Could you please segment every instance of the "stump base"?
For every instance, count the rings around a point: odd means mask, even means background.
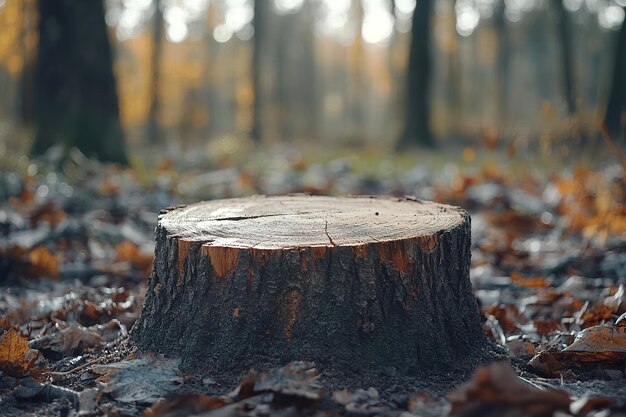
[[[478,310],[469,279],[470,245],[470,217],[460,208],[405,198],[282,196],[211,201],[164,211],[160,217],[156,232],[156,258],[143,311],[132,331],[132,339],[143,349],[181,357],[190,368],[201,364],[223,369],[243,364],[248,367],[259,358],[280,363],[296,360],[422,369],[450,365],[485,346]]]

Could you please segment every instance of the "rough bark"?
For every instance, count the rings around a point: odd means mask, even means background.
[[[470,217],[459,208],[406,198],[288,196],[219,200],[162,211],[156,231],[156,260],[142,313],[132,332],[132,338],[141,348],[181,357],[188,368],[205,367],[219,369],[301,359],[333,364],[350,363],[377,367],[390,366],[419,370],[452,365],[484,346],[477,306],[469,280],[470,244]]]

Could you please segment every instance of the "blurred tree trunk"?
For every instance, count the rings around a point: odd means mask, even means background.
[[[363,45],[362,28],[364,17],[364,13],[363,6],[359,0],[352,2],[352,14],[357,28],[354,43],[348,47],[347,55],[348,85],[348,109],[350,117],[348,130],[353,138],[358,138],[364,135],[364,108],[365,104],[364,95],[364,65],[365,67]]]
[[[35,71],[37,132],[31,153],[40,155],[53,145],[62,144],[66,149],[75,146],[87,155],[114,162],[127,163],[123,133],[119,116],[119,106],[113,69],[113,60],[105,23],[103,2],[99,0],[39,0],[39,42]]]
[[[317,64],[315,50],[315,36],[314,32],[315,18],[312,2],[305,2],[299,15],[299,29],[302,38],[301,45],[301,51],[298,59],[302,68],[302,72],[298,83],[303,95],[301,104],[302,112],[298,116],[302,123],[300,123],[302,127],[301,135],[304,139],[311,140],[317,140],[319,135],[318,126],[319,128],[319,99],[317,77]]]
[[[447,48],[448,56],[447,87],[447,94],[446,94],[448,113],[447,119],[448,123],[447,130],[448,135],[459,136],[463,122],[462,117],[463,113],[462,108],[462,84],[463,78],[461,68],[458,34],[456,28],[456,0],[450,3],[450,8],[449,12],[451,17],[449,20],[450,43]]]
[[[273,85],[275,90],[273,100],[276,106],[277,112],[278,129],[281,141],[292,141],[294,138],[294,132],[293,119],[291,111],[290,95],[294,93],[289,75],[293,68],[291,64],[294,63],[290,60],[289,47],[295,42],[297,43],[293,16],[290,15],[278,16],[274,23],[273,27],[278,29],[278,33],[282,34],[274,44],[273,52],[274,57],[276,81]]]
[[[20,48],[24,65],[20,77],[18,94],[16,94],[16,106],[20,121],[26,125],[31,127],[35,122],[35,92],[34,79],[35,81],[34,70],[35,66],[34,53],[29,50],[26,40],[30,31],[36,29],[31,22],[35,17],[36,11],[34,5],[24,0],[21,4],[20,23],[22,28],[19,39],[19,48]]]
[[[161,74],[160,65],[163,47],[163,12],[162,5],[160,0],[154,0],[155,6],[155,10],[152,47],[151,66],[150,104],[148,116],[146,133],[147,139],[147,143],[156,144],[161,142],[161,132],[158,119],[159,103],[159,90]]]
[[[254,33],[253,46],[252,73],[254,94],[253,111],[253,120],[251,134],[252,139],[257,143],[261,142],[263,135],[263,121],[262,116],[263,98],[263,58],[267,17],[269,2],[265,0],[254,0],[254,14],[253,21]]]
[[[497,40],[498,49],[496,58],[497,62],[496,67],[496,73],[497,103],[496,107],[497,115],[497,123],[501,126],[507,126],[508,122],[508,105],[509,93],[508,89],[509,73],[509,63],[510,59],[509,52],[510,47],[509,43],[507,25],[505,19],[505,11],[506,9],[505,0],[501,0],[496,7],[494,15],[494,24],[498,39]]]
[[[394,29],[390,38],[386,56],[390,80],[391,83],[389,95],[389,101],[386,113],[387,127],[395,136],[399,132],[395,131],[398,127],[395,122],[397,119],[397,110],[402,106],[398,103],[399,89],[399,83],[400,75],[396,65],[396,61],[398,41],[398,35],[395,29],[395,25],[397,20],[396,11],[396,0],[391,0],[389,3],[389,10],[390,14],[394,20]]]
[[[613,69],[613,77],[608,104],[604,122],[605,127],[610,135],[619,139],[626,140],[624,129],[624,122],[626,107],[626,82],[625,78],[626,70],[626,21],[624,21],[620,30],[615,55],[615,59]]]
[[[405,125],[404,130],[398,143],[398,148],[401,149],[413,146],[424,146],[429,147],[434,145],[429,120],[429,105],[428,101],[429,95],[430,71],[430,20],[433,7],[433,0],[419,0],[417,4],[413,15],[411,32],[412,36],[410,48],[407,79]]]
[[[570,116],[575,115],[577,110],[576,105],[574,76],[572,42],[571,23],[568,13],[563,4],[563,0],[554,0],[549,3],[556,8],[561,55],[561,62],[564,85],[564,92],[568,110]]]

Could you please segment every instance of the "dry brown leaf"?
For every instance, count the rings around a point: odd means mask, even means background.
[[[128,241],[124,241],[116,245],[116,261],[121,262],[128,262],[137,270],[144,273],[146,276],[150,274],[154,258],[153,254],[148,254],[141,252],[139,247],[133,243]]]
[[[550,288],[550,283],[545,277],[535,276],[526,278],[518,272],[513,272],[511,275],[512,282],[524,288]]]
[[[507,210],[503,212],[488,212],[485,216],[486,220],[493,225],[510,233],[515,237],[528,235],[543,227],[539,219],[531,215],[517,212],[513,210]]]
[[[568,394],[561,390],[545,390],[533,387],[516,376],[514,371],[507,363],[501,362],[479,369],[474,375],[471,381],[458,389],[451,394],[452,405],[451,416],[475,417],[518,416],[530,417],[549,416],[558,411],[567,412],[571,401]]]
[[[236,392],[237,398],[243,398],[244,395],[254,395],[266,392],[271,392],[278,396],[301,400],[302,401],[317,401],[321,399],[323,395],[323,390],[318,381],[319,376],[313,363],[305,361],[293,361],[282,367],[271,371],[267,373],[252,373],[245,377]]]
[[[28,341],[20,335],[17,331],[12,328],[3,333],[0,343],[0,363],[4,363],[26,365],[24,360],[29,350]]]
[[[58,257],[53,254],[44,246],[38,246],[29,252],[28,257],[30,265],[30,271],[33,276],[38,277],[42,277],[57,278],[60,270],[60,263]]]
[[[43,204],[34,209],[34,210],[29,217],[32,225],[39,224],[37,223],[44,222],[48,223],[54,227],[61,223],[67,217],[66,213],[58,209],[55,203],[51,199]]]
[[[570,371],[600,369],[617,369],[623,371],[626,360],[626,327],[617,327],[601,325],[582,330],[571,345],[559,352],[543,351],[531,359],[529,363],[536,371],[542,375],[552,377],[558,377]]]
[[[157,402],[157,403],[143,412],[143,417],[185,417],[224,407],[232,402],[229,397],[214,397],[201,394],[175,394]]]
[[[623,370],[626,359],[626,352],[593,352],[565,351],[557,352],[543,351],[538,354],[529,361],[529,365],[540,375],[553,378],[562,376],[566,378],[575,377],[574,371],[582,370],[611,369]]]
[[[106,341],[113,340],[126,332],[118,320],[112,320],[105,324],[85,327],[73,322],[67,327],[55,333],[41,337],[30,342],[32,346],[38,349],[50,349],[61,353],[65,356],[69,356],[81,353],[86,349],[100,346]]]
[[[533,322],[535,329],[540,336],[545,336],[554,331],[559,329],[561,326],[559,321],[552,319],[547,319],[545,320],[534,320]]]
[[[612,319],[614,313],[613,308],[605,304],[597,304],[590,309],[584,312],[582,316],[583,326],[585,328],[598,325],[602,322],[606,322]]]
[[[35,362],[40,356],[40,352],[29,348],[28,342],[15,330],[12,328],[3,333],[0,342],[0,370],[4,375],[21,378],[28,374],[38,380],[43,379],[46,369],[33,366]]]
[[[492,315],[499,322],[502,327],[508,334],[517,332],[520,330],[519,326],[527,323],[527,319],[521,314],[518,307],[514,305],[499,304],[483,308],[483,314],[486,316]]]
[[[580,332],[572,344],[562,351],[581,352],[622,352],[626,353],[626,327],[621,326],[617,327],[604,325],[600,325],[585,329]]]
[[[528,363],[538,375],[552,378],[561,377],[575,377],[575,375],[569,368],[569,364],[565,363],[564,358],[566,356],[559,352],[542,351],[534,356]]]
[[[116,256],[115,260],[122,262],[131,262],[140,255],[139,249],[137,245],[129,241],[122,241],[121,243],[117,244],[115,248]]]

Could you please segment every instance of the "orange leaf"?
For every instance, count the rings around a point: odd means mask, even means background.
[[[59,259],[44,246],[38,246],[29,253],[29,259],[32,269],[33,276],[46,276],[52,278],[57,278],[59,274],[60,264]]]
[[[547,335],[553,331],[560,329],[560,324],[557,320],[551,319],[546,319],[544,320],[534,320],[533,323],[538,334],[543,336]]]
[[[115,246],[116,254],[116,261],[129,263],[137,270],[147,275],[150,274],[154,258],[153,254],[142,253],[139,247],[133,243],[128,241],[124,241]]]
[[[511,275],[512,282],[523,288],[550,288],[550,283],[543,277],[538,276],[526,278],[519,273],[513,272]]]
[[[115,248],[116,254],[116,261],[133,263],[132,262],[140,256],[140,252],[138,246],[133,243],[129,241],[122,241],[121,243],[117,244]]]
[[[15,364],[21,366],[25,364],[24,359],[29,350],[28,342],[15,330],[12,328],[6,331],[5,331],[0,342],[0,363],[5,362],[9,364]]]

